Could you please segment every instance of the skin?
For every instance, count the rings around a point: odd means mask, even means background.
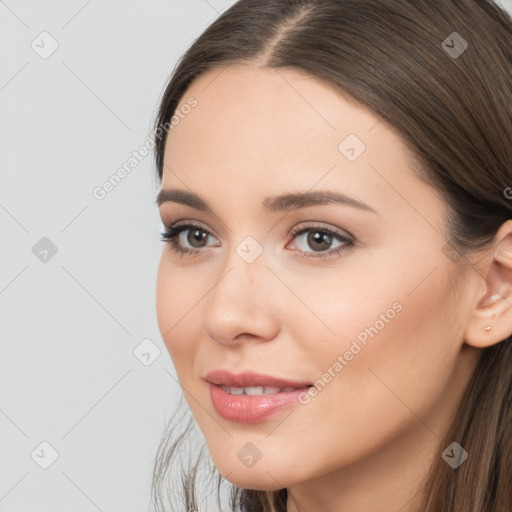
[[[169,244],[164,247],[157,277],[157,313],[159,326],[191,410],[205,438],[213,461],[223,476],[240,487],[272,490],[288,487],[288,511],[416,512],[422,483],[484,347],[500,341],[510,332],[510,309],[510,223],[503,224],[492,247],[475,255],[468,271],[445,255],[446,230],[442,216],[447,207],[439,193],[413,174],[411,153],[398,133],[376,115],[323,82],[298,71],[261,69],[254,64],[210,71],[195,79],[179,105],[194,97],[199,104],[170,131],[166,147],[162,189],[175,188],[195,192],[212,207],[213,214],[169,201],[158,207],[166,227],[184,219],[198,224],[212,234],[201,246],[191,244],[183,231],[180,244],[200,250],[199,255],[176,255]],[[294,380],[317,381],[348,349],[356,337],[396,303],[403,307],[307,404],[296,404],[255,425],[226,422],[214,409],[204,377],[212,369],[249,370]],[[375,212],[340,204],[320,205],[287,212],[262,212],[261,203],[268,196],[311,190],[334,190],[368,204]],[[354,246],[325,259],[301,258],[300,254],[319,254],[307,239],[319,224],[355,238]],[[348,134],[356,134],[367,149],[352,163],[337,148]],[[256,239],[264,252],[249,264],[235,250],[248,235]],[[243,465],[236,453],[249,441],[263,454],[252,468]],[[294,239],[286,233],[298,224],[312,228]],[[341,244],[335,236],[321,251],[326,254]],[[493,329],[489,335],[483,329],[490,321]],[[500,241],[500,258],[492,259]]]

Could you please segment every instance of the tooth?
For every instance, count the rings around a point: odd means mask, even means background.
[[[263,394],[268,395],[272,394],[276,394],[280,392],[282,388],[276,387],[265,386]]]
[[[247,387],[243,388],[245,395],[262,395],[263,393],[264,387],[262,386],[255,386],[251,387]]]
[[[244,388],[235,387],[231,387],[229,392],[234,395],[240,395],[244,394]]]
[[[228,386],[222,385],[220,386],[225,392],[230,393],[231,393],[231,388]]]

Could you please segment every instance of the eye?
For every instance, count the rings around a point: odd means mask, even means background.
[[[196,224],[186,223],[188,224],[180,224],[169,227],[165,226],[165,231],[161,233],[162,241],[170,244],[172,250],[179,255],[189,254],[190,255],[197,255],[205,245],[202,244],[209,236],[213,237],[213,235],[207,230]],[[189,243],[192,247],[187,247],[184,243]]]
[[[298,252],[302,258],[324,258],[333,257],[354,246],[355,243],[353,237],[324,226],[317,225],[305,227],[302,225],[293,229],[288,235],[292,237],[295,244],[299,246]],[[176,224],[170,227],[166,227],[164,232],[161,233],[162,241],[170,244],[172,250],[177,254],[181,256],[186,254],[192,256],[200,254],[207,245],[208,237],[214,237],[208,230],[196,224],[188,223],[183,224]],[[326,251],[336,240],[339,244]],[[312,251],[307,250],[307,247],[313,248]],[[308,234],[307,238],[302,236]]]
[[[315,226],[299,227],[294,228],[291,233],[292,237],[299,249],[300,256],[304,258],[326,258],[335,256],[348,249],[354,246],[354,238],[343,233],[327,227],[319,225],[313,225]],[[336,241],[339,243],[332,248],[331,245]],[[308,247],[314,249],[311,251],[306,250]]]

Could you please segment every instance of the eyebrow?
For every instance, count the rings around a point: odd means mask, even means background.
[[[323,191],[319,191],[300,193],[292,193],[271,197],[266,197],[262,203],[262,207],[264,211],[273,212],[281,212],[304,208],[317,205],[340,204],[353,207],[370,212],[378,213],[368,205],[356,199],[341,193],[328,190]],[[178,189],[163,189],[158,193],[155,203],[159,208],[163,204],[169,202],[173,202],[189,206],[202,212],[214,213],[211,207],[202,199],[194,193]]]

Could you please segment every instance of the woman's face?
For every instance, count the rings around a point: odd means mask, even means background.
[[[445,244],[444,203],[436,191],[414,176],[406,146],[394,130],[377,116],[316,79],[296,71],[234,66],[201,75],[190,87],[177,110],[186,113],[168,133],[162,188],[197,195],[202,201],[191,205],[161,194],[160,215],[165,226],[192,224],[173,239],[180,248],[194,253],[176,253],[170,244],[164,246],[158,273],[157,312],[159,326],[192,413],[204,435],[215,465],[226,478],[239,486],[256,489],[276,489],[363,467],[366,463],[404,466],[424,463],[446,427],[474,366],[476,351],[463,343],[464,331],[475,297],[466,291],[470,278],[462,280]],[[262,379],[228,380],[214,370],[224,370],[236,376],[247,371],[263,375]],[[340,201],[323,202],[321,194],[306,202],[307,194],[336,193]],[[296,200],[268,199],[298,193]],[[197,102],[194,108],[181,108],[193,97]]]

